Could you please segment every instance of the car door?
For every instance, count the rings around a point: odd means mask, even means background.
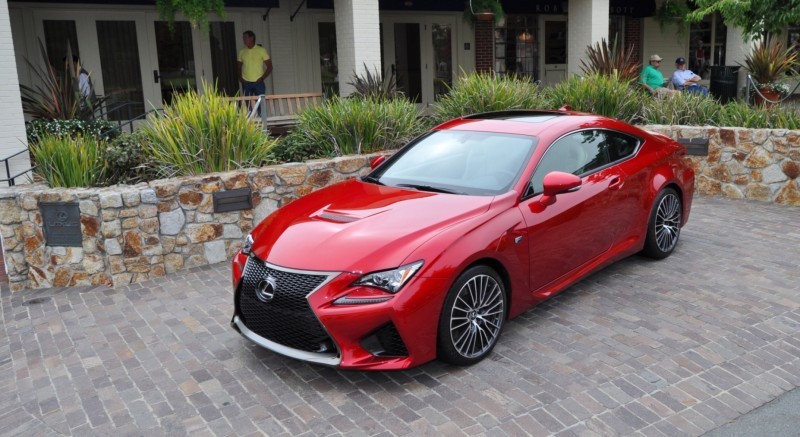
[[[609,230],[610,224],[615,222],[615,201],[618,187],[624,180],[624,174],[618,166],[612,164],[612,158],[608,152],[605,131],[597,129],[587,129],[573,132],[565,135],[553,142],[544,154],[531,179],[531,196],[520,204],[526,222],[530,253],[531,291],[540,290],[606,252],[611,246],[619,231],[617,226],[613,224],[614,231]],[[579,175],[583,183],[577,191],[559,194],[554,204],[544,205],[540,202],[544,175],[554,171],[559,171]]]

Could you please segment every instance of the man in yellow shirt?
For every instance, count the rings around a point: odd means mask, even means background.
[[[240,50],[238,54],[238,67],[239,79],[242,85],[242,94],[245,96],[257,95],[256,96],[265,94],[266,88],[264,81],[271,73],[273,68],[272,62],[266,50],[261,46],[255,44],[255,34],[249,30],[243,33],[243,41],[246,47]]]

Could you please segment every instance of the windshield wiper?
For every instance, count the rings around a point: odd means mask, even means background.
[[[379,185],[385,185],[384,183],[380,182],[379,178],[372,176],[366,175],[368,176],[364,176],[360,179],[363,181],[373,183]]]
[[[465,193],[452,190],[446,188],[430,186],[431,185],[417,184],[398,184],[395,186],[401,187],[410,188],[422,191],[426,191],[442,193],[453,194],[465,194]]]

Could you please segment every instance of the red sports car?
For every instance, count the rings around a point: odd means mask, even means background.
[[[507,321],[611,262],[639,253],[655,258],[668,257],[675,248],[692,203],[694,172],[684,161],[685,148],[673,140],[606,117],[563,111],[499,112],[467,116],[442,124],[412,142],[387,159],[376,158],[369,174],[324,188],[280,208],[257,226],[233,261],[234,313],[231,325],[244,336],[267,349],[301,360],[348,369],[405,369],[436,358],[457,365],[474,364],[490,354]]]

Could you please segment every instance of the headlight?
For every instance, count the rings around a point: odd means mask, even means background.
[[[356,285],[360,285],[374,287],[393,293],[397,293],[403,286],[423,265],[423,261],[418,261],[413,263],[390,270],[370,273],[363,276],[353,283]]]
[[[249,255],[251,251],[253,243],[254,242],[252,237],[249,233],[245,238],[242,245],[241,249],[241,253],[247,255]]]

